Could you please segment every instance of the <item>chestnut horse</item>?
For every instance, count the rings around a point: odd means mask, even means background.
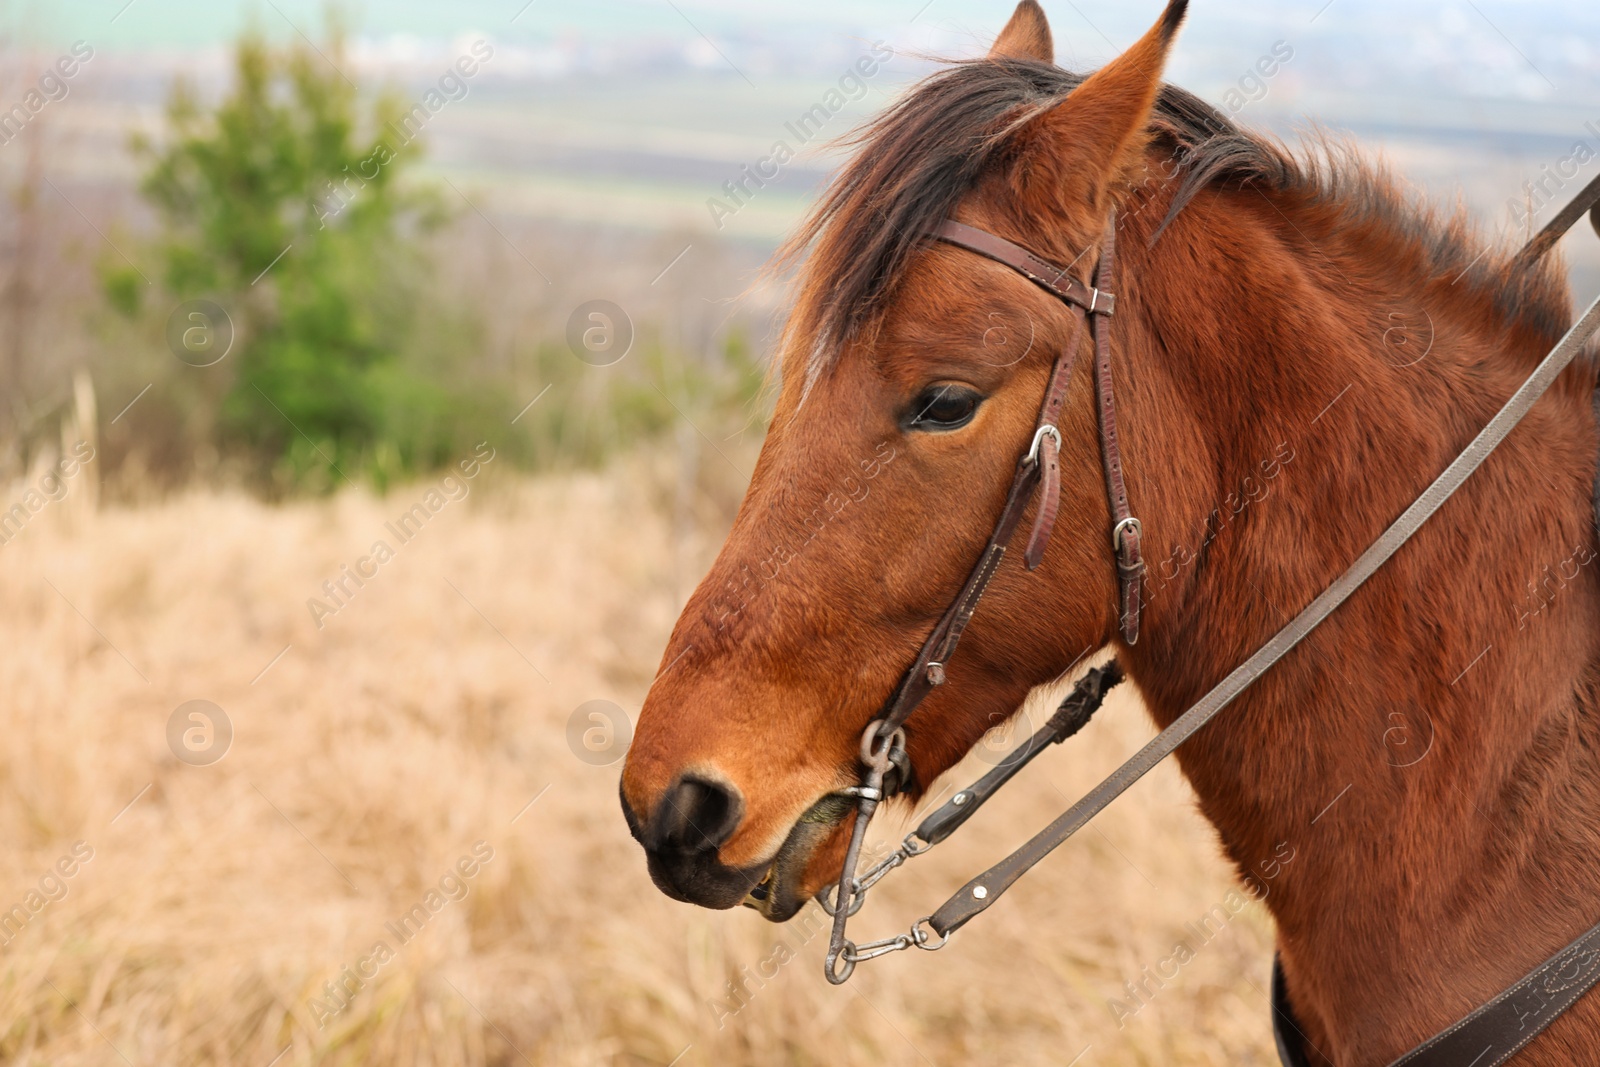
[[[1002,236],[1086,277],[1109,212],[1119,218],[1112,359],[1129,496],[1141,518],[1149,597],[1136,645],[1121,636],[1089,374],[1077,372],[1061,418],[1062,508],[1041,567],[1001,566],[942,686],[907,722],[911,796],[920,795],[1038,686],[1071,669],[1085,648],[1112,648],[1158,726],[1166,726],[1340,574],[1471,440],[1573,319],[1559,264],[1522,264],[1481,241],[1460,212],[1444,218],[1410,201],[1384,173],[1327,144],[1298,159],[1159,79],[1183,3],[1123,55],[1087,78],[1056,69],[1043,11],[1024,0],[987,57],[934,73],[874,122],[790,249],[807,252],[781,354],[781,388],[759,463],[724,549],[680,617],[642,711],[622,779],[623,807],[657,885],[674,898],[717,909],[746,902],[782,922],[838,875],[855,808],[838,792],[860,780],[857,743],[968,573],[994,524],[1057,353],[1075,338],[1070,310],[1010,269],[925,234],[947,216]],[[1382,1065],[1510,985],[1600,917],[1600,568],[1594,568],[1595,365],[1574,363],[1469,482],[1332,617],[1178,751],[1181,767],[1241,875],[1288,843],[1298,856],[1270,893],[1285,980],[1315,1063]],[[1521,1064],[1589,1062],[1600,1043],[1600,996],[1589,996],[1522,1052]]]

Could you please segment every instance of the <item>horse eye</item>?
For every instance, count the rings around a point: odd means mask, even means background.
[[[914,401],[906,420],[907,428],[931,431],[946,431],[958,429],[970,422],[983,398],[979,393],[964,386],[946,384],[928,387]]]

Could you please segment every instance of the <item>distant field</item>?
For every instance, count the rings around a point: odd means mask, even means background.
[[[713,914],[669,901],[652,887],[616,806],[617,765],[591,766],[568,749],[568,717],[586,700],[608,699],[635,715],[678,605],[714,550],[737,490],[732,476],[676,503],[659,489],[673,478],[634,460],[603,474],[524,481],[483,475],[465,500],[449,502],[318,630],[306,606],[430,487],[271,508],[239,496],[197,493],[139,509],[90,510],[78,484],[0,549],[0,730],[0,908],[24,909],[0,939],[0,1062],[16,1065],[589,1065],[1017,1065],[1078,1064],[1272,1064],[1266,996],[1272,936],[1262,907],[1250,904],[1141,1006],[1123,987],[1158,966],[1233,886],[1186,787],[1170,767],[1160,769],[941,953],[882,960],[836,990],[819,973],[825,935],[814,918],[774,928],[747,911]],[[1133,699],[1118,694],[1087,734],[1037,764],[965,834],[886,883],[858,920],[861,932],[895,931],[1030,833],[1151,732]],[[228,754],[210,767],[180,763],[166,738],[173,709],[196,698],[220,705],[236,731]],[[419,929],[403,925],[433,889],[439,906]],[[331,1014],[328,983],[345,984],[347,1007]]]

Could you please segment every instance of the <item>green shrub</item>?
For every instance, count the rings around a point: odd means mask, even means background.
[[[122,338],[106,339],[122,361],[119,384],[138,389],[133,376],[153,375],[162,387],[132,419],[169,462],[180,446],[207,451],[269,493],[327,492],[348,481],[367,480],[379,487],[450,464],[486,439],[524,468],[597,463],[616,447],[660,432],[686,417],[706,432],[744,425],[762,378],[737,328],[710,367],[669,354],[643,323],[632,353],[616,367],[593,367],[579,361],[560,339],[527,342],[515,358],[551,395],[518,417],[526,401],[482,370],[484,310],[480,306],[444,307],[434,268],[435,237],[450,219],[438,190],[414,178],[421,142],[405,137],[397,121],[408,106],[392,93],[366,104],[338,70],[344,58],[338,34],[319,51],[304,43],[278,49],[252,33],[237,44],[231,89],[215,106],[204,106],[185,82],[174,84],[162,143],[136,137],[132,147],[143,167],[142,194],[157,211],[161,232],[143,261],[159,263],[160,300],[148,300],[145,280],[121,259],[101,264],[105,302],[150,347],[172,308],[186,300],[209,299],[227,310],[236,338],[226,359],[211,367],[186,367],[163,354],[153,362],[122,357]]]

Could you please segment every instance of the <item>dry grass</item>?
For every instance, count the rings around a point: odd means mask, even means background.
[[[671,479],[634,461],[603,475],[476,483],[468,501],[450,505],[319,632],[304,602],[365,551],[422,488],[276,507],[215,493],[97,514],[72,497],[43,511],[0,555],[0,723],[6,742],[0,756],[0,910],[20,902],[80,839],[94,855],[0,952],[0,1063],[57,1065],[556,1064],[803,1065],[1272,1064],[1265,991],[1271,930],[1253,903],[1119,1029],[1107,1001],[1162,958],[1232,885],[1186,787],[1169,767],[1153,775],[938,955],[911,953],[865,966],[847,988],[828,987],[819,971],[825,933],[768,925],[749,912],[707,913],[668,901],[652,888],[616,807],[616,767],[589,767],[567,749],[566,719],[582,701],[607,697],[635,714],[687,581],[709,560],[727,505],[703,503],[686,550],[670,505],[650,489]],[[1041,761],[959,837],[887,881],[856,922],[866,937],[895,931],[1036,828],[1150,732],[1138,708],[1120,694],[1085,735]],[[177,762],[164,739],[172,709],[196,697],[217,702],[237,729],[228,756],[208,768]],[[481,839],[495,851],[467,888],[403,947],[386,930]],[[312,1001],[382,938],[395,955],[322,1029]],[[730,1006],[728,984],[765,962],[769,976]]]

